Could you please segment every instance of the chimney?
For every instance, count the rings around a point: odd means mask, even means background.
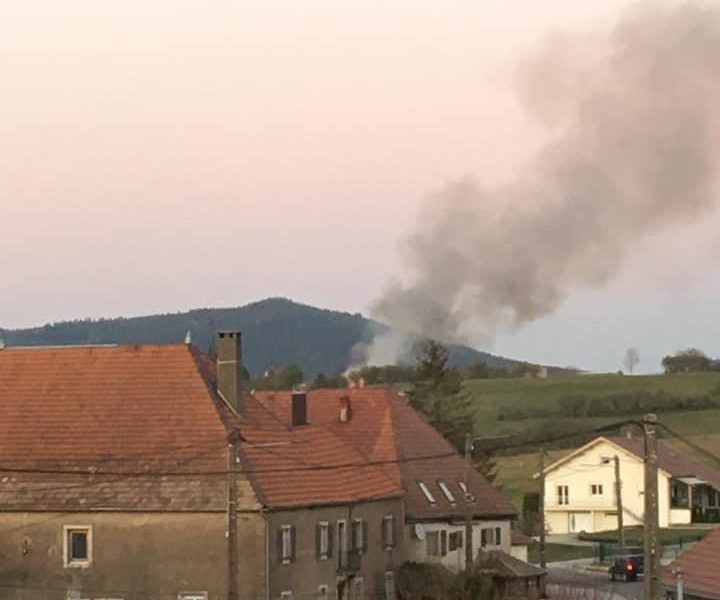
[[[352,413],[349,396],[342,396],[340,399],[340,417],[339,415],[340,422],[349,422],[352,416]]]
[[[292,426],[295,427],[305,425],[308,423],[307,412],[307,394],[303,391],[292,391]]]
[[[243,412],[242,383],[242,345],[240,332],[218,332],[216,342],[218,391],[222,396],[234,409],[240,416]]]

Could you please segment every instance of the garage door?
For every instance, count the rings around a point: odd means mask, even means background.
[[[582,531],[592,532],[592,512],[571,512],[569,515],[569,531],[572,533],[578,533]]]

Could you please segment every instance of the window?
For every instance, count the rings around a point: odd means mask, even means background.
[[[448,551],[454,551],[463,547],[463,541],[464,535],[462,531],[458,531],[450,533],[448,543]]]
[[[446,556],[447,554],[447,533],[444,529],[440,533],[440,550],[441,556]]]
[[[495,537],[494,542],[496,546],[500,546],[502,543],[502,535],[501,531],[502,531],[500,527],[496,527],[495,530]]]
[[[395,587],[395,581],[394,574],[391,570],[385,573],[384,583],[385,581],[385,600],[395,600],[396,596]]]
[[[197,592],[181,592],[177,595],[178,600],[208,600],[208,593],[205,591],[199,591]]]
[[[467,496],[468,492],[468,488],[465,482],[463,481],[459,481],[459,486],[465,496]]]
[[[353,544],[352,549],[362,554],[366,549],[367,537],[367,525],[363,519],[359,518],[354,518],[352,526],[352,540]]]
[[[321,522],[317,524],[316,547],[317,557],[322,560],[328,559],[331,554],[331,546],[330,548],[331,541],[330,526],[328,522]]]
[[[347,525],[345,520],[341,520],[337,522],[338,549],[340,553],[347,552],[348,548]]]
[[[295,535],[294,527],[290,525],[283,525],[280,529],[279,550],[280,562],[283,564],[288,564],[294,561]]]
[[[351,600],[364,600],[364,582],[363,577],[356,577],[352,580],[351,589]]]
[[[433,531],[431,532],[427,532],[426,537],[426,552],[428,556],[440,556],[440,537],[438,531]]]
[[[328,600],[329,596],[329,586],[325,584],[323,584],[318,586],[318,600]]]
[[[382,525],[383,545],[384,549],[389,549],[395,546],[395,536],[394,519],[393,515],[386,515],[383,519]]]
[[[67,567],[86,567],[90,566],[92,559],[92,529],[88,526],[65,526],[63,530],[64,538],[63,542],[64,550],[64,565]]]
[[[444,481],[438,481],[438,485],[447,499],[451,504],[455,504],[456,500],[454,495]]]
[[[481,528],[481,547],[486,547],[494,544],[494,532],[493,528]]]
[[[557,505],[569,505],[569,489],[568,485],[558,485],[557,488]]]
[[[603,495],[603,485],[601,484],[592,484],[591,487],[591,495],[594,496]]]
[[[427,486],[424,482],[418,482],[418,484],[421,490],[428,501],[431,505],[435,505],[436,501],[434,497]]]

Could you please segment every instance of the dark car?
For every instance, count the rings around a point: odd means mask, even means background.
[[[644,569],[644,557],[640,555],[638,556],[617,557],[609,568],[610,579],[614,581],[618,579],[626,581],[633,581],[637,580],[639,576],[643,575]]]

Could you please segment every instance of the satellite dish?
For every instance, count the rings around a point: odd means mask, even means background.
[[[426,534],[423,525],[418,523],[419,524],[415,524],[414,529],[414,533],[417,539],[420,540],[424,540]]]

